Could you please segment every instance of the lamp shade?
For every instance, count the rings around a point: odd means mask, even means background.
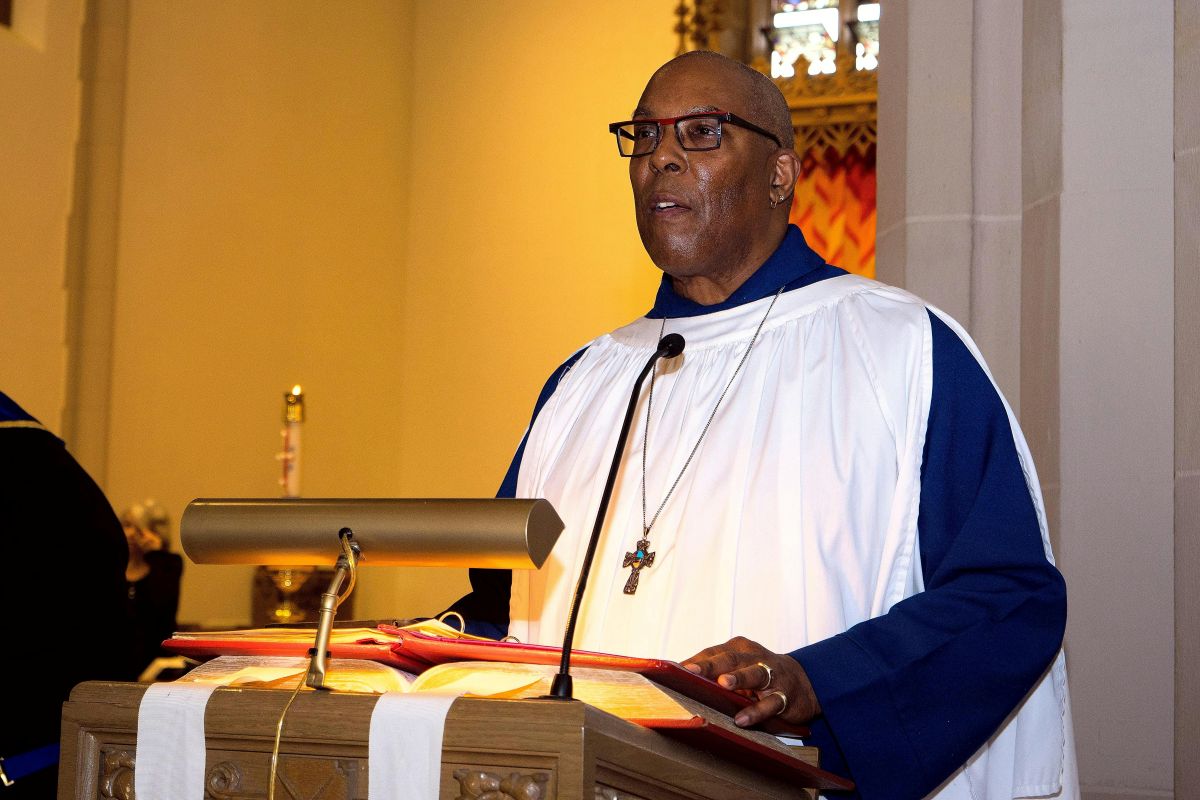
[[[362,551],[362,565],[399,566],[457,566],[528,569],[541,567],[564,527],[553,507],[545,499],[328,499],[275,498],[269,499],[196,499],[187,506],[180,522],[180,538],[183,550],[197,564],[310,565],[333,566],[342,550],[338,533],[348,528]]]

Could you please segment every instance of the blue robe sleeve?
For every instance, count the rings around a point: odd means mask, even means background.
[[[509,619],[509,603],[511,591],[511,570],[471,568],[469,572],[472,591],[457,601],[447,610],[460,613],[466,622],[465,631],[471,634],[500,640],[507,635]],[[517,479],[528,435],[539,413],[553,394],[562,379],[585,352],[586,348],[577,352],[555,370],[545,384],[537,400],[529,426],[517,449],[496,496],[500,498],[512,498],[516,496]]]
[[[940,785],[991,736],[1048,668],[1061,646],[1067,614],[1064,579],[1045,556],[1036,511],[1018,459],[1006,411],[988,376],[958,336],[931,312],[934,378],[923,461],[918,527],[925,591],[897,603],[888,613],[792,653],[807,672],[824,713],[813,722],[811,742],[822,749],[822,766],[853,778],[862,798],[921,798]]]

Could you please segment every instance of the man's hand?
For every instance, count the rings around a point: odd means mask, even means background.
[[[751,727],[775,715],[793,724],[805,724],[820,713],[821,709],[806,673],[798,662],[790,656],[777,654],[744,637],[735,637],[724,644],[708,648],[681,663],[689,671],[715,680],[724,687],[739,692],[758,701],[737,713],[733,720],[739,727]]]

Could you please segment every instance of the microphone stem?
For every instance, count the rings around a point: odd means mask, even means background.
[[[559,671],[555,677],[550,692],[551,697],[563,699],[573,699],[573,688],[570,672],[570,658],[575,628],[588,578],[614,486],[616,477],[624,452],[642,383],[659,358],[666,354],[664,349],[660,347],[649,360],[636,379],[619,435],[613,459],[598,509],[593,530],[589,540],[571,606],[565,633]]]

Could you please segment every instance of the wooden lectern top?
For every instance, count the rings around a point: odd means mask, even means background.
[[[513,800],[637,800],[813,798],[815,793],[753,768],[620,719],[579,702],[461,698],[451,708],[443,736],[441,800],[470,800],[491,791]],[[367,739],[376,695],[303,691],[287,714],[276,795],[281,799],[364,800],[367,796]],[[78,685],[64,706],[58,800],[132,800],[138,708],[148,684],[89,682]],[[220,800],[264,798],[276,722],[291,692],[271,689],[222,688],[213,693],[206,710],[207,753],[205,797]],[[815,748],[805,748],[811,760],[815,764]]]

